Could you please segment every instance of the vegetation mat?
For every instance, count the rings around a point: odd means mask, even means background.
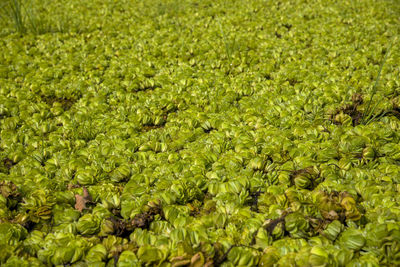
[[[0,265],[5,266],[366,266],[400,266],[400,260],[400,67],[399,33],[400,3],[396,0],[280,0],[229,1],[217,0],[146,1],[110,0],[4,0],[0,5]]]

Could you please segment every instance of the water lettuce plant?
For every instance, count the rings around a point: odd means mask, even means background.
[[[24,17],[24,31],[19,31],[10,19],[0,21],[0,173],[0,265],[9,266],[296,266],[395,266],[400,264],[399,184],[400,170],[400,84],[398,63],[400,59],[398,18],[400,7],[394,0],[338,1],[311,1],[299,0],[277,1],[194,1],[126,1],[101,0],[87,1],[31,1],[33,9],[41,18],[46,30],[37,32],[30,28],[28,18]]]

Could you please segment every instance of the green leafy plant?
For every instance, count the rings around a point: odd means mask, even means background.
[[[256,0],[252,1],[186,0],[122,1],[58,1],[44,0],[20,1],[20,17],[25,29],[21,35],[14,25],[8,0],[6,21],[0,21],[0,179],[0,266],[44,265],[115,266],[400,266],[400,195],[400,123],[397,118],[380,113],[398,110],[400,81],[395,71],[400,55],[395,42],[385,52],[387,37],[400,33],[397,23],[400,6],[393,1],[319,1],[315,0],[275,1]]]

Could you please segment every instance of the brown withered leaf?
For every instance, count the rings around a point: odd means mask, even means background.
[[[200,252],[196,253],[191,259],[190,264],[191,267],[201,267],[205,265],[205,259],[204,255]]]
[[[183,255],[185,256],[178,256],[171,259],[171,266],[173,267],[188,266],[190,263],[190,259],[187,258],[190,256],[186,255]]]
[[[323,216],[330,220],[335,220],[339,219],[339,216],[337,212],[333,210],[329,211],[327,214],[323,214],[326,216]]]
[[[86,210],[86,205],[88,202],[92,202],[92,198],[89,193],[86,187],[83,187],[83,190],[82,195],[76,194],[75,193],[75,198],[76,202],[75,205],[75,209],[80,211],[81,213],[85,208]]]

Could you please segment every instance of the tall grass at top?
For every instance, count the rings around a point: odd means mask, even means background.
[[[67,28],[68,21],[63,17],[57,16],[56,21],[58,18],[57,25],[52,27],[51,23],[54,19],[51,17],[45,15],[47,14],[38,14],[37,7],[33,4],[31,0],[7,0],[2,4],[0,6],[0,18],[3,25],[10,27],[17,33],[24,34],[29,32],[35,34],[41,34],[49,32],[65,32]]]
[[[10,4],[10,12],[11,18],[13,22],[15,28],[18,32],[22,33],[26,31],[25,23],[23,14],[22,9],[23,8],[20,0],[11,0],[9,6]]]
[[[26,15],[23,9],[24,9],[23,4],[21,0],[9,0],[4,2],[1,6],[1,10],[0,17],[5,25],[12,25],[15,31],[21,34],[25,33],[27,30],[26,19]]]

